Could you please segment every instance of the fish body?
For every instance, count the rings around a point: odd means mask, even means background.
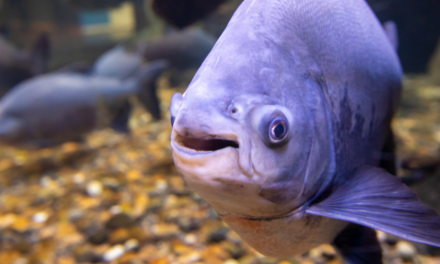
[[[128,131],[126,113],[120,113],[129,96],[139,96],[143,93],[142,89],[155,89],[155,82],[167,64],[162,60],[143,67],[134,78],[123,81],[114,78],[87,76],[81,74],[63,73],[56,73],[44,75],[27,81],[17,86],[0,101],[0,142],[7,145],[28,148],[41,148],[54,146],[69,141],[75,141],[82,138],[86,134],[94,130],[111,126],[118,131]]]
[[[381,263],[380,247],[370,228],[378,229],[411,240],[440,246],[440,216],[421,203],[415,195],[395,177],[378,168],[382,151],[390,135],[390,122],[399,100],[402,82],[402,72],[397,55],[379,22],[363,0],[246,0],[237,10],[226,29],[194,78],[184,95],[175,94],[170,108],[173,126],[172,143],[174,160],[178,171],[191,188],[210,203],[225,222],[248,243],[263,254],[276,257],[287,257],[300,254],[322,243],[334,243],[348,263]],[[372,251],[366,252],[352,245],[366,243]],[[366,234],[344,240],[353,231]]]
[[[181,70],[188,69],[197,69],[203,62],[215,44],[216,39],[200,29],[189,28],[178,32],[171,33],[156,41],[140,42],[139,47],[140,52],[147,61],[161,60],[165,60],[169,61],[171,67],[177,68]]]
[[[120,80],[124,80],[128,78],[136,72],[141,66],[143,62],[141,57],[137,54],[126,51],[125,47],[121,46],[116,46],[116,47],[106,52],[97,59],[90,74],[94,76],[108,77],[115,78]]]

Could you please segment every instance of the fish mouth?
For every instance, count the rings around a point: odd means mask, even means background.
[[[228,139],[222,138],[218,136],[211,136],[208,138],[200,138],[188,136],[182,136],[176,133],[173,144],[177,149],[187,154],[195,155],[196,154],[208,154],[220,151],[228,148],[239,149],[239,145],[237,141]]]

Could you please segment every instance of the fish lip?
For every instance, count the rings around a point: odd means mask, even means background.
[[[214,151],[199,151],[182,146],[176,142],[172,140],[171,145],[174,151],[180,154],[183,154],[187,156],[212,156],[218,154],[219,154],[228,150],[232,150],[236,151],[238,150],[231,147],[229,147]]]
[[[230,141],[235,143],[238,147],[232,147],[230,146],[211,151],[198,150],[186,147],[178,141],[186,136],[182,136],[175,132],[174,132],[172,137],[171,144],[172,147],[175,152],[187,155],[188,156],[210,156],[219,154],[228,151],[233,150],[238,153],[240,145],[235,135],[215,135],[215,137],[187,137],[190,138],[204,140],[212,138],[212,139]]]

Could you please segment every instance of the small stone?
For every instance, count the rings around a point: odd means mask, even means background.
[[[97,181],[90,181],[92,182],[88,183],[86,188],[89,196],[94,197],[98,196],[102,193],[103,189],[103,186],[101,182]]]
[[[27,264],[29,263],[28,259],[24,258],[20,258],[16,260],[12,263],[15,264]]]
[[[222,240],[221,245],[225,250],[229,252],[232,258],[237,259],[238,259],[246,254],[246,251],[241,247],[234,243],[227,241],[223,241]]]
[[[189,232],[199,230],[201,225],[200,221],[197,219],[192,218],[188,217],[178,217],[177,219],[177,223],[180,229],[181,230],[186,233]]]
[[[0,216],[0,229],[2,229],[11,226],[16,220],[17,216],[14,214],[8,214],[4,216]]]
[[[396,248],[399,255],[405,261],[410,259],[417,254],[417,252],[415,248],[411,243],[403,241],[399,241],[396,245]]]
[[[197,236],[193,234],[189,234],[185,235],[185,236],[184,240],[186,244],[191,245],[195,244],[197,241]]]
[[[136,239],[130,239],[126,241],[124,245],[126,251],[129,251],[134,250],[139,248],[139,241]]]
[[[240,264],[254,264],[259,263],[258,258],[256,256],[252,255],[246,255],[239,259],[238,260]]]
[[[40,181],[40,185],[43,187],[48,187],[52,184],[53,180],[49,177],[47,176],[45,176],[41,178]]]
[[[125,249],[123,245],[116,245],[112,247],[104,253],[103,258],[104,261],[109,262],[114,260],[120,257],[125,253]]]
[[[102,179],[102,184],[107,187],[111,188],[113,190],[117,190],[119,188],[120,184],[120,183],[117,179],[111,178],[106,178]]]
[[[377,237],[379,241],[379,242],[383,243],[385,242],[387,238],[387,234],[381,231],[376,231],[377,233]]]
[[[156,181],[156,189],[157,189],[162,192],[166,190],[168,187],[168,185],[166,181],[162,179],[160,179]]]
[[[110,234],[110,243],[112,244],[116,244],[123,243],[129,239],[129,231],[125,228],[121,228],[114,231]]]
[[[126,214],[123,213],[115,215],[114,216],[110,218],[106,225],[107,228],[112,230],[122,228],[126,228],[132,225],[133,221],[132,223],[131,217]]]
[[[172,224],[158,223],[160,224],[153,225],[151,229],[152,233],[157,236],[160,237],[167,237],[175,235],[179,233],[179,227],[176,225]]]
[[[110,209],[111,214],[116,215],[121,213],[122,211],[122,207],[118,205],[114,205],[116,206],[112,206]]]
[[[73,176],[73,181],[74,183],[79,185],[80,184],[84,183],[86,177],[85,176],[83,173],[78,173]]]
[[[98,229],[89,237],[88,241],[93,244],[99,245],[105,243],[108,239],[108,233],[106,230],[102,229]]]
[[[40,212],[33,215],[33,221],[36,223],[43,223],[47,221],[48,219],[48,217],[47,213],[43,212]]]
[[[321,251],[324,256],[325,257],[329,259],[333,259],[336,255],[336,251],[335,251],[334,247],[328,244],[324,244],[320,246]]]
[[[197,261],[201,260],[201,256],[199,252],[193,252],[179,257],[178,260],[179,263],[193,263]]]

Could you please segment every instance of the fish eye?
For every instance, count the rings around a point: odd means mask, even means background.
[[[278,143],[282,141],[286,138],[289,129],[288,122],[285,118],[275,118],[277,119],[273,120],[269,127],[269,136],[272,143]]]

